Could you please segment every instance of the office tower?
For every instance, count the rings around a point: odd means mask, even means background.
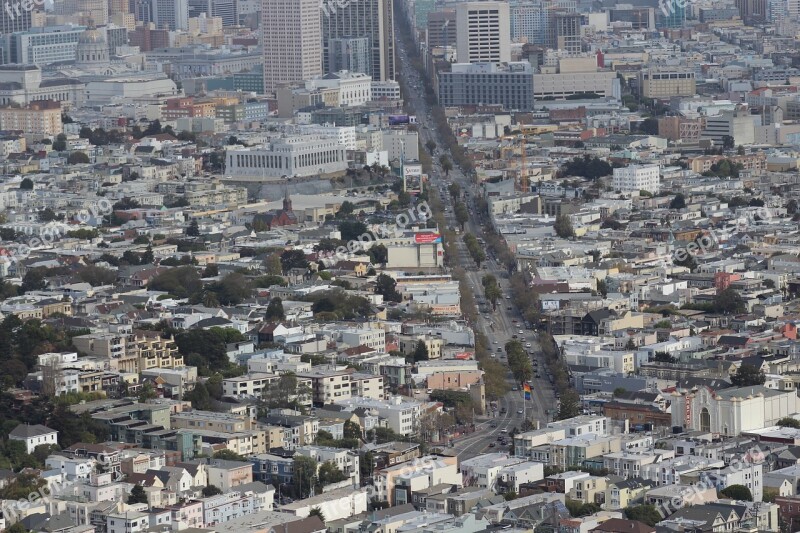
[[[329,46],[332,39],[367,37],[370,41],[371,51],[371,64],[368,73],[375,81],[395,80],[395,63],[393,9],[393,0],[361,0],[346,2],[339,0],[322,0],[322,11],[323,58],[325,72],[331,72]]]
[[[128,11],[134,15],[136,22],[140,22],[146,25],[154,22],[153,4],[152,0],[129,0],[128,4],[129,6]]]
[[[267,94],[274,93],[279,84],[304,81],[322,74],[322,32],[319,0],[264,0],[262,6],[261,32],[264,62],[264,89]]]
[[[188,6],[189,18],[195,18],[199,17],[201,13],[206,13],[207,18],[218,17],[222,19],[223,27],[228,27],[238,25],[238,0],[188,0]]]
[[[86,20],[91,19],[94,24],[101,25],[108,23],[109,13],[109,0],[57,0],[53,2],[53,7],[56,14],[69,16],[72,15],[82,15]]]
[[[427,37],[428,49],[435,47],[455,47],[457,42],[456,29],[456,14],[452,9],[447,11],[433,12],[428,13],[427,32]]]
[[[329,59],[328,66],[331,72],[337,72],[343,70],[359,73],[367,74],[371,67],[371,44],[369,38],[365,37],[353,38],[332,39],[329,41],[328,50]]]
[[[109,0],[107,1],[109,17],[111,17],[116,14],[123,13],[129,13],[129,5],[127,0]]]
[[[459,63],[497,63],[510,61],[510,22],[509,5],[505,2],[485,1],[487,2],[469,2],[458,4],[456,8],[457,38],[456,56]]]
[[[766,21],[768,8],[767,5],[767,0],[735,0],[735,5],[739,10],[740,15],[745,24],[761,23]],[[788,0],[788,5],[791,10],[792,3],[797,3],[796,0]]]
[[[581,35],[582,15],[578,13],[558,13],[555,17],[555,37],[556,39],[555,46],[558,50],[562,50],[571,53],[580,53],[582,48]]]
[[[511,33],[511,37],[512,41],[517,42],[525,41],[529,43],[536,44],[547,45],[548,8],[551,3],[539,1],[531,3],[521,3],[510,5]]]
[[[171,30],[188,30],[188,0],[152,0],[153,8],[153,21],[158,28],[165,28]]]

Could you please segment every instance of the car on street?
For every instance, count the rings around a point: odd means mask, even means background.
[[[524,411],[520,409],[521,410],[516,411],[518,412],[516,413],[521,415],[524,414]]]
[[[493,448],[497,445],[493,442],[492,441],[489,445],[490,448]]]
[[[523,330],[519,330],[518,333],[519,335],[523,335],[524,333],[524,331]]]
[[[526,343],[525,347],[527,348],[531,348],[532,346],[532,344],[530,343]]]
[[[513,386],[512,389],[512,391],[517,391],[520,389],[516,386]]]

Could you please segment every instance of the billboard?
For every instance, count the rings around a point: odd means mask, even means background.
[[[442,242],[442,236],[437,233],[416,233],[415,236],[415,242],[419,244],[426,244],[437,243],[437,244]]]
[[[413,115],[390,115],[388,118],[388,122],[390,126],[402,125],[413,124],[417,124],[417,117]]]

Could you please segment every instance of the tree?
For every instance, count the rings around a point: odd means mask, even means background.
[[[436,142],[432,140],[428,140],[425,144],[426,147],[432,156],[437,146]]]
[[[567,389],[562,395],[560,399],[560,405],[558,415],[559,420],[565,420],[580,415],[581,411],[580,404],[580,398],[577,392],[573,389]]]
[[[733,484],[724,488],[719,491],[720,495],[738,501],[753,501],[753,497],[750,489],[743,485],[737,484]]]
[[[557,216],[553,227],[557,235],[561,238],[567,239],[575,236],[575,232],[570,219],[568,215],[564,214],[561,214]]]
[[[380,244],[369,247],[368,253],[371,262],[376,265],[385,265],[388,261],[388,250],[384,244]]]
[[[752,365],[746,364],[742,364],[731,377],[731,383],[737,387],[743,387],[763,385],[766,381],[766,377],[763,371]]]
[[[797,200],[793,199],[790,199],[786,206],[787,212],[789,215],[793,215],[797,213],[798,211],[798,204]]]
[[[360,426],[354,422],[347,420],[344,423],[343,435],[345,439],[362,439],[362,431]]]
[[[397,282],[391,276],[382,273],[376,278],[375,293],[382,295],[385,301],[394,302],[398,302],[402,301],[402,296],[396,289]]]
[[[330,461],[326,461],[320,465],[318,473],[318,484],[321,493],[321,488],[328,484],[338,483],[349,478],[336,466],[336,464]]]
[[[308,497],[317,483],[317,462],[312,458],[300,455],[295,455],[293,462],[293,487],[296,498],[300,499],[304,499]]]
[[[747,308],[746,302],[744,300],[735,289],[729,287],[718,293],[714,299],[714,308],[726,314],[736,314],[745,312]]]
[[[128,496],[128,504],[135,504],[148,503],[147,495],[142,486],[137,483],[131,490]]]
[[[27,533],[30,531],[24,527],[21,522],[18,522],[4,529],[4,533]]]
[[[619,397],[625,394],[626,390],[626,389],[622,387],[618,387],[614,389],[613,393],[613,397]]]
[[[246,462],[246,458],[239,454],[228,449],[224,449],[214,453],[213,458],[218,459],[230,461]]]
[[[449,159],[446,159],[440,163],[442,168],[445,172],[446,176],[449,176],[449,172],[453,169],[453,165],[450,161]]]
[[[652,527],[659,523],[663,518],[654,505],[635,505],[633,506],[628,506],[624,511],[626,518],[630,520],[636,520],[644,523]]]
[[[466,223],[469,219],[469,213],[466,207],[463,203],[460,202],[455,205],[454,212],[456,220],[460,227],[463,232]]]
[[[188,236],[195,237],[200,236],[200,232],[198,223],[196,220],[192,220],[186,230],[186,235]]]
[[[413,354],[413,362],[426,361],[429,357],[428,349],[424,341],[419,340],[416,345]]]
[[[322,511],[319,507],[313,507],[309,512],[309,517],[313,516],[317,516],[324,524],[325,522],[325,517]]]
[[[455,200],[460,197],[461,193],[461,189],[460,185],[456,182],[454,182],[448,186],[448,190],[451,197]]]
[[[33,190],[34,186],[34,185],[33,181],[29,178],[25,178],[21,181],[20,185],[20,189],[23,190]]]
[[[281,298],[276,297],[271,299],[266,310],[265,316],[265,320],[269,321],[280,320],[285,320],[285,314]]]
[[[669,205],[670,209],[684,209],[686,206],[685,198],[682,193],[678,193],[672,200]]]
[[[199,410],[212,410],[212,403],[210,394],[205,384],[201,382],[198,382],[193,389],[185,394],[184,400],[191,402],[193,408]]]
[[[202,492],[203,497],[208,497],[217,495],[222,494],[222,490],[213,484],[210,484],[205,487],[203,487]]]
[[[67,138],[65,134],[62,133],[57,135],[55,140],[52,145],[53,150],[58,151],[62,151],[66,150],[67,146],[66,142]]]
[[[800,429],[800,422],[796,419],[789,417],[785,417],[780,419],[777,423],[778,426],[783,427],[788,427],[796,429]]]
[[[643,133],[650,135],[658,135],[659,133],[658,119],[650,117],[642,121],[639,126],[639,130]]]
[[[219,275],[219,270],[217,265],[213,264],[208,264],[205,268],[202,274],[202,278],[215,277]]]
[[[301,250],[287,250],[281,254],[280,259],[281,267],[284,274],[288,273],[290,270],[295,268],[306,269],[309,263],[306,258],[305,253]]]
[[[86,153],[79,151],[75,151],[68,156],[67,163],[71,165],[76,164],[85,164],[90,163],[89,157]]]
[[[723,135],[722,139],[723,143],[723,149],[728,150],[733,149],[735,146],[735,140],[732,136],[728,135]]]

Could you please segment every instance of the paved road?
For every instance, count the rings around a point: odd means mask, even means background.
[[[525,331],[520,335],[522,318],[509,299],[499,300],[496,312],[480,314],[476,328],[485,334],[495,355],[504,361],[498,348],[504,349],[505,344],[516,334],[523,344],[531,343],[530,350],[538,355],[542,378],[533,378],[533,399],[527,402],[523,399],[521,390],[510,392],[498,402],[497,417],[479,423],[474,434],[457,440],[452,447],[462,460],[490,451],[503,451],[497,442],[498,437],[515,428],[521,428],[525,417],[535,426],[537,422],[543,425],[553,418],[546,410],[554,409],[556,402],[551,384],[544,378],[544,367],[534,332]],[[459,184],[470,209],[471,217],[464,230],[479,237],[483,232],[473,200],[479,192],[474,183],[456,166],[446,177],[439,164],[439,155],[444,153],[452,160],[452,155],[441,146],[434,157],[434,167],[430,177],[431,194],[438,194],[444,189],[443,203],[448,226],[456,227],[453,201],[446,189],[448,184],[454,182]],[[409,93],[404,95],[407,103],[417,118],[422,148],[430,140],[441,144],[423,94],[424,86],[419,74],[412,67],[402,44],[398,49],[402,76]],[[502,276],[507,270],[492,258],[488,259],[479,271],[459,237],[456,254],[459,264],[466,268],[468,280],[477,299],[482,297],[481,277],[488,273],[494,274],[500,284],[505,296],[510,296],[509,281]],[[511,372],[507,369],[508,382],[517,387]]]

